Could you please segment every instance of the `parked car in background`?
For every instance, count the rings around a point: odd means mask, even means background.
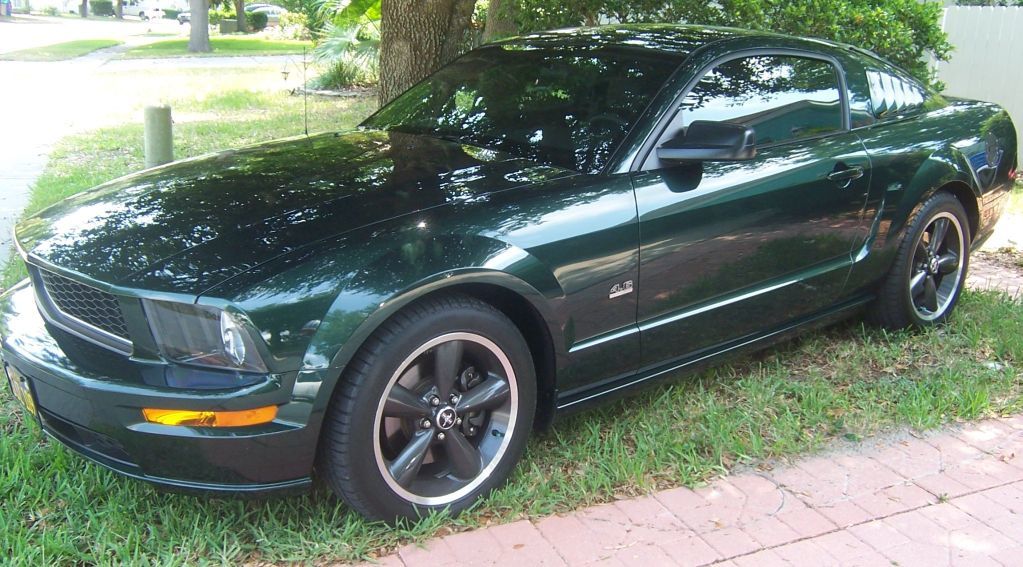
[[[280,16],[288,12],[286,9],[282,7],[273,5],[259,5],[250,10],[249,7],[246,7],[246,12],[253,13],[265,13],[267,16],[267,21],[268,25],[277,25],[280,20]]]
[[[267,4],[251,4],[244,7],[245,13],[263,12],[267,14],[268,18],[268,24],[273,25],[279,22],[280,15],[287,12],[287,10],[279,6]],[[191,16],[190,11],[183,11],[177,15],[177,21],[182,25],[191,21]]]
[[[144,0],[124,0],[122,7],[122,15],[137,17],[145,21],[152,19],[162,19],[165,14],[162,8],[155,4]]]
[[[246,493],[308,487],[315,471],[354,509],[373,519],[415,518],[430,510],[462,511],[509,478],[533,429],[547,427],[552,419],[715,360],[860,313],[887,329],[932,327],[951,316],[964,286],[971,252],[991,234],[1016,175],[1017,138],[1010,117],[997,104],[943,97],[897,67],[862,49],[829,42],[734,29],[662,25],[619,25],[533,34],[486,45],[463,55],[376,112],[356,130],[288,139],[170,164],[117,179],[36,213],[18,224],[15,241],[31,277],[0,297],[0,349],[13,391],[48,434],[105,467],[170,488]]]

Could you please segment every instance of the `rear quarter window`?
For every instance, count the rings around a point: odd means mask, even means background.
[[[904,75],[887,69],[867,68],[866,74],[869,87],[871,104],[873,115],[879,120],[883,120],[914,115],[922,111],[925,102],[928,96],[926,89],[915,80]]]

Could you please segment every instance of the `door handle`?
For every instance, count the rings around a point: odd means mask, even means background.
[[[864,171],[862,167],[859,166],[845,167],[840,163],[833,172],[827,175],[828,179],[837,183],[842,187],[848,187],[854,179],[858,179],[864,175]],[[836,169],[840,167],[843,169]]]

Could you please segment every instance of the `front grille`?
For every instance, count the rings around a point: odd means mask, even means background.
[[[117,297],[51,272],[39,269],[39,274],[45,287],[46,293],[56,308],[63,314],[95,328],[124,339],[129,339],[129,333]]]

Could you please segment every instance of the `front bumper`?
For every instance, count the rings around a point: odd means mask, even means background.
[[[5,366],[30,380],[43,430],[78,453],[121,474],[174,489],[246,493],[308,487],[316,448],[318,423],[313,423],[310,402],[291,398],[298,373],[268,375],[261,382],[242,388],[218,390],[184,390],[155,385],[141,377],[164,371],[163,364],[135,360],[88,345],[80,345],[45,322],[38,311],[33,290],[26,281],[0,298],[0,352]],[[270,423],[253,427],[213,428],[159,425],[144,421],[141,408],[240,410],[278,403],[278,418]]]

